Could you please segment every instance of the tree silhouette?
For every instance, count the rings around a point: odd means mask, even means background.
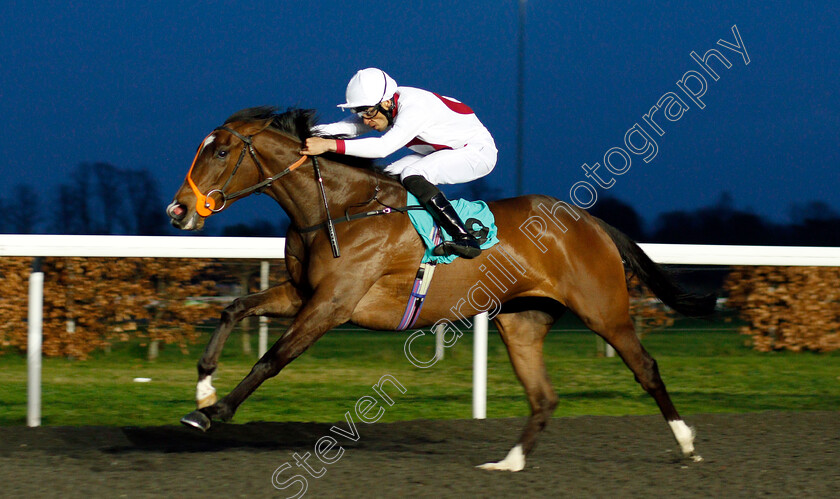
[[[55,233],[76,234],[125,234],[156,235],[168,233],[168,226],[157,186],[150,174],[145,170],[121,169],[107,163],[83,163],[76,168],[68,182],[58,186],[58,195],[59,205],[55,211],[54,228]]]
[[[130,187],[127,199],[130,203],[126,208],[126,219],[131,222],[131,233],[139,235],[162,235],[168,233],[169,223],[164,210],[157,184],[147,170],[127,170],[124,175]]]
[[[259,219],[248,223],[241,223],[225,226],[222,231],[222,236],[237,237],[283,237],[287,232],[290,222],[288,218],[284,216],[280,216],[273,222],[263,219]]]
[[[0,197],[0,233],[4,233],[9,232],[6,228],[7,224],[6,223],[8,216],[6,213],[6,202],[3,197]]]
[[[38,232],[38,227],[42,219],[40,204],[40,199],[37,191],[31,186],[27,184],[18,184],[14,189],[12,197],[8,202],[4,203],[3,216],[5,223],[6,229],[12,233],[29,234]]]
[[[812,201],[804,204],[796,204],[792,206],[790,212],[793,223],[788,229],[789,244],[824,246],[840,246],[840,215],[824,201]]]
[[[643,226],[643,221],[634,208],[628,204],[614,197],[604,197],[597,202],[588,212],[622,231],[634,240],[641,240],[645,238]]]
[[[802,224],[811,221],[826,221],[840,218],[840,214],[824,201],[812,201],[805,203],[796,203],[791,206],[790,212],[791,218],[794,224]]]
[[[742,244],[763,245],[782,244],[778,231],[773,225],[751,212],[738,210],[733,207],[733,197],[727,192],[723,192],[715,205],[701,208],[693,212],[679,211],[666,212],[658,217],[652,239],[657,242],[668,243],[703,244]]]

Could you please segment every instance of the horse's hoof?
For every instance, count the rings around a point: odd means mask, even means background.
[[[197,410],[188,414],[179,421],[186,426],[193,427],[205,432],[209,429],[211,425],[211,420],[202,412]]]
[[[508,454],[504,460],[497,462],[486,463],[482,465],[476,466],[476,468],[487,470],[517,472],[523,470],[525,466],[525,457],[521,445],[516,445]]]

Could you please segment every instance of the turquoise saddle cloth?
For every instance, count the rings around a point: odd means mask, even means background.
[[[497,229],[494,216],[485,202],[481,201],[469,201],[462,199],[457,199],[450,202],[464,223],[467,230],[477,237],[483,250],[490,248],[499,242],[497,235]],[[408,214],[411,221],[424,243],[426,249],[421,263],[449,263],[459,257],[455,256],[437,256],[432,254],[432,250],[436,246],[434,242],[435,232],[439,231],[442,235],[444,240],[451,240],[450,235],[438,228],[431,215],[425,210],[409,210]],[[421,204],[411,193],[407,193],[407,206],[417,206]]]

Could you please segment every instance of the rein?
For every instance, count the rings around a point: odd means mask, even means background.
[[[313,156],[312,158],[314,171],[317,180],[327,219],[326,224],[332,251],[334,258],[340,257],[340,253],[333,223],[330,217],[330,212],[322,177],[318,164],[317,157]]]

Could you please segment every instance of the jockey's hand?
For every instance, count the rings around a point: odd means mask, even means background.
[[[307,138],[300,151],[301,155],[315,156],[320,155],[326,152],[332,152],[336,151],[336,141],[332,139],[327,139],[319,137],[312,137]]]

